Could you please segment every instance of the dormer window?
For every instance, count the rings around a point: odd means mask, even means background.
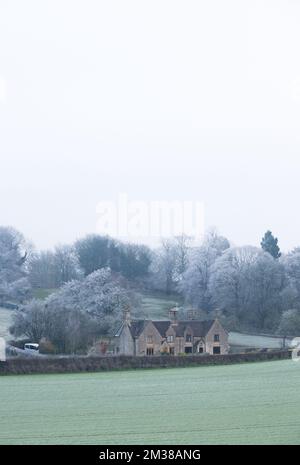
[[[174,341],[174,336],[173,335],[169,335],[168,337],[167,335],[167,342],[169,343],[173,343]]]
[[[152,344],[153,342],[153,336],[152,335],[148,335],[147,338],[147,343]]]
[[[220,342],[220,335],[219,334],[215,334],[214,337],[214,342]]]
[[[186,341],[187,343],[191,343],[192,341],[192,335],[191,334],[187,334],[186,337]]]

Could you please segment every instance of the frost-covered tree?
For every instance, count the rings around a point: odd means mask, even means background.
[[[284,307],[283,300],[283,292],[286,286],[285,272],[283,266],[277,261],[271,260],[268,254],[260,254],[250,268],[247,282],[248,286],[251,303],[248,321],[250,325],[265,329],[275,330],[279,321]]]
[[[286,284],[284,269],[282,265],[268,254],[255,247],[248,246],[246,247],[239,247],[230,249],[217,259],[212,270],[209,286],[210,291],[214,305],[223,312],[240,326],[246,326],[258,329],[274,329],[278,323],[283,308],[282,297]]]
[[[44,337],[47,331],[47,327],[50,323],[47,316],[47,311],[44,302],[40,300],[34,299],[33,300],[17,311],[13,315],[13,323],[10,329],[11,334],[17,337],[25,337],[29,339],[33,342],[39,343],[42,337]]]
[[[299,337],[300,333],[300,313],[299,309],[293,309],[287,311],[283,313],[278,329],[278,334],[285,336],[295,336]]]
[[[282,266],[283,264],[285,270],[288,283],[289,295],[290,296],[289,303],[289,308],[300,308],[300,249],[295,249],[294,251],[286,255],[282,256],[281,260]]]
[[[159,290],[169,294],[175,291],[177,285],[175,277],[176,275],[176,261],[177,257],[173,242],[171,239],[166,239],[162,241],[161,247],[157,250],[153,252],[152,260],[151,273],[151,280],[150,284],[155,290]]]
[[[83,280],[74,280],[65,284],[60,290],[52,294],[44,301],[34,301],[26,305],[17,312],[11,331],[17,337],[24,335],[38,342],[43,337],[52,342],[59,352],[68,353],[86,349],[88,345],[92,343],[97,336],[104,335],[111,335],[121,323],[124,310],[129,307],[133,308],[133,313],[140,303],[136,295],[126,288],[124,282],[114,276],[109,269],[102,269],[93,273]]]
[[[206,234],[203,241],[203,246],[211,248],[217,251],[218,256],[222,255],[222,253],[226,250],[230,248],[230,244],[229,240],[225,237],[219,234],[216,228],[211,228]]]
[[[32,292],[32,288],[28,278],[24,277],[15,281],[9,285],[9,292],[8,294],[10,299],[15,302],[23,304],[23,303],[31,297]]]
[[[0,303],[12,299],[16,301],[22,301],[28,297],[30,290],[30,286],[26,278],[27,276],[27,263],[29,252],[29,246],[21,233],[14,229],[9,227],[0,227]]]
[[[201,246],[191,251],[189,263],[186,271],[183,275],[180,285],[180,289],[184,297],[186,302],[196,308],[201,309],[207,312],[211,311],[213,308],[211,301],[211,296],[209,288],[209,283],[212,271],[212,267],[215,262],[223,253],[226,250],[230,247],[229,241],[225,238],[218,235],[215,231],[211,231],[206,236]]]
[[[193,307],[207,311],[211,311],[211,298],[208,286],[211,273],[211,268],[218,256],[216,250],[208,247],[203,246],[193,251],[190,264],[183,277],[180,288],[186,302],[193,306]]]
[[[64,245],[56,246],[54,253],[54,259],[53,261],[54,265],[55,287],[59,287],[64,284],[74,279],[79,279],[83,277],[83,273],[80,267],[77,255],[73,246]]]
[[[41,251],[33,253],[29,262],[28,268],[29,272],[29,279],[31,283],[34,288],[44,288],[48,289],[55,288],[56,286],[55,266],[54,253],[51,251]]]
[[[193,238],[184,234],[174,237],[174,247],[176,260],[176,264],[175,279],[180,282],[189,265],[191,251],[192,249],[192,244]]]
[[[180,292],[181,288],[180,284],[189,265],[190,258],[192,251],[192,238],[183,234],[183,235],[172,238],[162,240],[159,248],[153,252],[152,257],[150,285],[153,288],[165,292],[169,294],[173,292]]]
[[[66,284],[57,292],[48,297],[46,303],[49,308],[55,310],[62,308],[76,309],[89,315],[97,324],[99,334],[108,334],[113,328],[119,324],[122,318],[122,312],[126,306],[132,306],[134,301],[134,294],[129,290],[122,286],[121,281],[113,275],[109,269],[101,269],[91,274],[82,281],[72,281]]]

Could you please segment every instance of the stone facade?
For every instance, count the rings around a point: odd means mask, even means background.
[[[170,311],[170,320],[164,321],[140,320],[131,320],[127,315],[120,329],[115,337],[115,353],[124,355],[147,356],[163,354],[176,355],[184,354],[193,355],[199,354],[222,355],[229,353],[228,334],[221,324],[217,319],[207,321],[189,320],[185,321],[177,320],[177,316],[174,309]]]

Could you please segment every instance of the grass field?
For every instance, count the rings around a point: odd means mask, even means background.
[[[0,377],[0,444],[160,444],[300,444],[300,365],[291,361],[280,361],[240,365],[171,369],[144,370],[87,374],[15,376]]]
[[[43,288],[33,289],[33,297],[37,299],[45,299],[50,295],[56,291],[58,290],[56,289],[49,289]]]
[[[248,347],[262,348],[279,349],[283,348],[283,340],[282,338],[263,336],[258,336],[238,333],[236,332],[231,332],[229,338],[229,342],[231,346]],[[287,346],[290,341],[286,341]]]
[[[161,295],[149,295],[145,294],[142,298],[142,304],[144,313],[146,318],[153,319],[168,319],[169,315],[168,314],[170,309],[178,303],[179,305],[178,297],[174,296],[169,297]]]

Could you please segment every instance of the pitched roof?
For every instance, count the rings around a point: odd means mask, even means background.
[[[170,321],[166,321],[160,320],[162,321],[152,321],[153,324],[156,328],[162,337],[165,337],[166,333],[170,326],[171,322]]]
[[[205,337],[211,328],[215,320],[203,320],[205,321],[191,320],[181,321],[179,320],[177,324],[172,326],[175,331],[177,337],[183,337],[185,332],[187,328],[191,328],[194,336],[199,337]],[[146,323],[151,321],[158,331],[161,336],[165,337],[167,331],[172,324],[172,322],[167,320],[154,321],[150,320],[132,320],[129,326],[130,331],[133,338],[138,338],[144,330]],[[123,328],[123,324],[122,326],[116,336],[120,335]]]
[[[173,326],[176,333],[176,336],[181,337],[183,337],[185,332],[187,328],[191,328],[193,332],[193,335],[197,337],[202,337],[206,336],[209,331],[214,323],[216,321],[214,320],[206,320],[202,321],[194,320],[188,320],[186,321],[178,321],[178,324]]]
[[[143,331],[147,320],[131,320],[130,324],[128,326],[129,329],[132,337],[134,338],[138,338]],[[124,321],[121,326],[117,332],[116,331],[115,337],[120,337],[121,334],[124,328],[126,323]]]
[[[165,337],[165,334],[169,327],[171,323],[170,321],[165,321],[139,320],[133,320],[131,321],[130,330],[133,337],[139,337],[140,335],[143,331],[145,327],[146,323],[150,322],[151,321],[152,323],[156,328],[162,337]]]
[[[145,326],[146,322],[146,320],[132,320],[129,326],[132,337],[135,337],[133,338],[139,337],[143,330]]]

